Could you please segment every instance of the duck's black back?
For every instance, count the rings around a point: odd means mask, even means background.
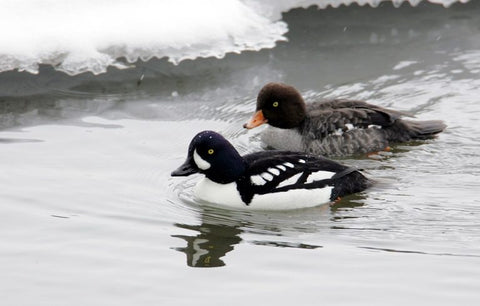
[[[264,151],[243,156],[248,165],[246,173],[237,183],[239,190],[243,197],[244,202],[249,203],[255,194],[263,194],[275,192],[285,192],[292,189],[306,189],[323,188],[327,186],[333,186],[330,199],[333,200],[344,195],[361,191],[365,189],[370,185],[370,181],[357,170],[320,156],[315,156],[302,153],[286,151]],[[329,178],[311,182],[307,181],[308,177],[313,173],[319,171],[331,172],[335,174]],[[259,185],[254,184],[251,179],[253,176],[264,175],[266,172],[270,179]],[[295,178],[294,182],[285,186],[281,184],[291,178]]]

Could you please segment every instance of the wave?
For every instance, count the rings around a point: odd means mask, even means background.
[[[137,60],[147,61],[153,58],[166,58],[175,65],[186,59],[192,60],[202,57],[213,57],[222,58],[228,53],[239,53],[243,51],[256,51],[266,48],[273,48],[277,42],[286,40],[287,24],[281,20],[281,13],[294,8],[315,5],[321,8],[353,4],[376,6],[385,1],[389,1],[398,6],[405,2],[415,6],[423,0],[283,0],[279,1],[243,0],[211,0],[207,1],[187,0],[166,1],[140,0],[84,0],[66,1],[44,0],[0,0],[0,27],[2,31],[0,38],[0,72],[12,70],[26,71],[36,75],[41,64],[51,65],[57,70],[73,75],[88,72],[98,74],[106,72],[109,67],[115,67],[121,69],[132,67]],[[470,0],[427,0],[447,7],[456,2],[466,3]]]

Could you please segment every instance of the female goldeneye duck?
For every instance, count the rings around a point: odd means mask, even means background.
[[[196,173],[201,173],[206,176],[196,185],[194,193],[197,198],[209,202],[233,207],[266,210],[280,210],[311,207],[330,202],[349,194],[362,191],[371,185],[371,181],[364,176],[357,170],[340,164],[325,158],[296,152],[284,151],[269,151],[247,154],[242,157],[234,147],[221,135],[212,131],[202,131],[194,137],[189,146],[187,159],[180,167],[171,173],[172,176],[186,176]]]
[[[281,83],[268,83],[260,91],[257,98],[256,112],[250,120],[243,127],[250,129],[268,122],[271,127],[261,132],[262,141],[271,147],[278,149],[299,151],[328,156],[341,156],[385,150],[391,143],[430,138],[444,130],[447,126],[440,120],[420,121],[415,121],[400,119],[403,115],[413,117],[406,113],[385,108],[360,101],[340,99],[328,100],[306,105],[301,95],[294,87]]]

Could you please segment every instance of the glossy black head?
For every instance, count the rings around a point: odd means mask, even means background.
[[[244,172],[246,168],[246,163],[236,150],[224,137],[217,133],[212,131],[203,131],[196,135],[192,140],[189,146],[187,159],[180,167],[171,173],[172,176],[187,176],[194,173],[203,173],[211,180],[218,183],[224,184],[232,182],[239,178]]]
[[[281,83],[267,83],[260,91],[257,98],[257,112],[261,110],[265,118],[270,125],[280,128],[291,128],[298,127],[305,118],[306,114],[306,108],[305,103],[300,93],[292,86]]]

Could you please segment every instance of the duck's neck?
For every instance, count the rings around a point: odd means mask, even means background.
[[[303,134],[307,133],[311,133],[312,126],[313,124],[315,128],[319,128],[312,123],[312,117],[310,117],[307,113],[304,118],[300,123],[297,128],[300,133]]]
[[[291,109],[286,112],[290,114],[290,115],[285,117],[284,119],[286,127],[287,128],[302,128],[308,115],[307,114],[303,100],[302,99],[301,103],[293,104]]]
[[[307,126],[309,121],[310,121],[307,115],[305,115],[302,120],[298,122],[294,129],[298,130],[301,134],[302,133],[306,130],[306,126]]]

